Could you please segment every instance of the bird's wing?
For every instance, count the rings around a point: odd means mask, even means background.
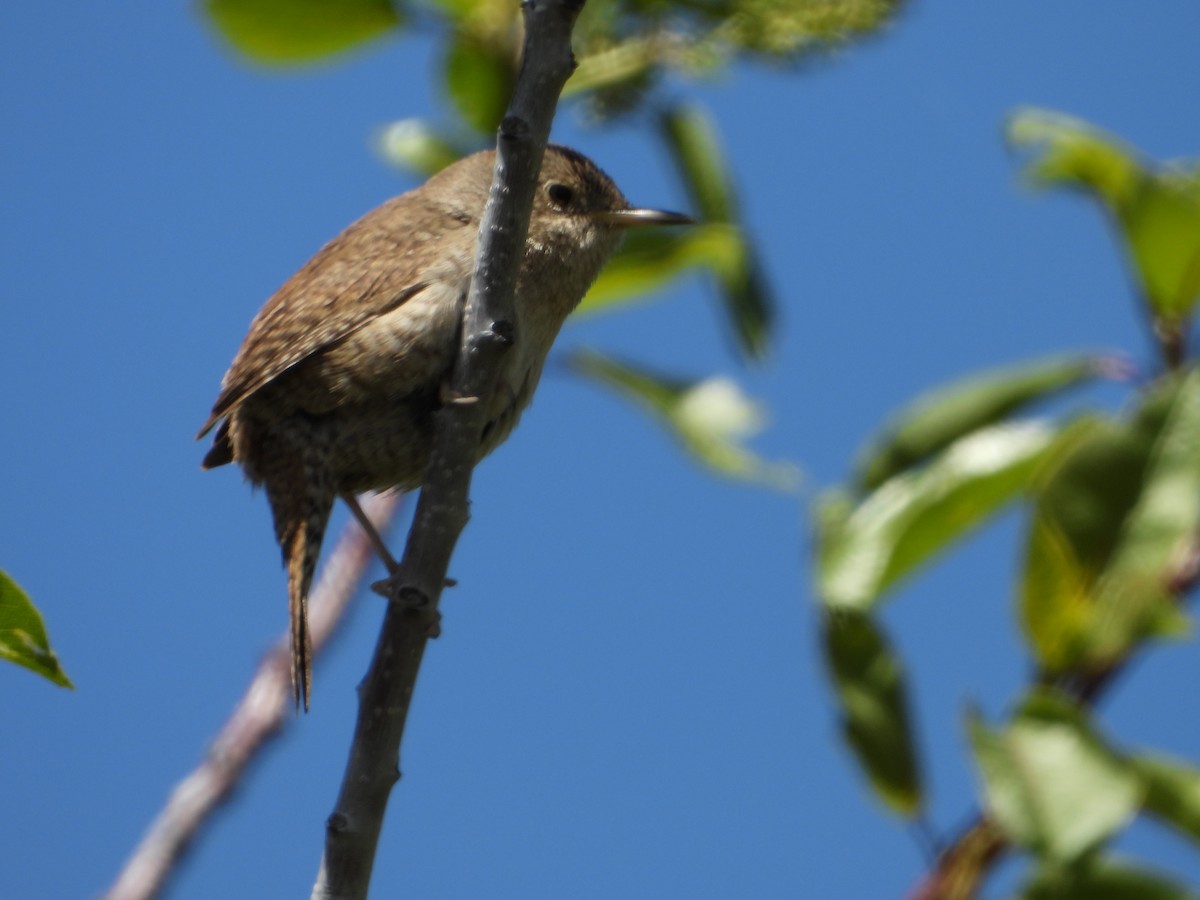
[[[413,200],[411,195],[402,195],[367,214],[336,237],[292,277],[267,302],[252,323],[247,336],[222,382],[222,389],[198,437],[202,437],[242,401],[308,357],[341,340],[424,290],[438,262],[424,244],[436,236],[401,232],[386,225],[406,217],[396,215]]]

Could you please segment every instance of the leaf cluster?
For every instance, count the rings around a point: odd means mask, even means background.
[[[902,663],[876,613],[883,600],[898,586],[1009,505],[1025,509],[1024,551],[1012,594],[1035,674],[1006,721],[992,725],[973,709],[964,723],[982,784],[982,803],[1001,843],[1022,848],[1032,860],[1024,896],[1042,898],[1189,896],[1184,888],[1136,865],[1111,858],[1106,846],[1137,814],[1149,815],[1200,844],[1200,769],[1154,752],[1122,753],[1101,734],[1091,707],[1113,676],[1155,642],[1187,635],[1190,625],[1182,604],[1200,576],[1200,364],[1186,353],[1185,338],[1200,291],[1200,186],[1194,164],[1152,165],[1118,140],[1076,119],[1028,109],[1012,117],[1008,137],[1019,148],[1040,148],[1027,169],[1034,182],[1081,190],[1101,204],[1130,260],[1159,352],[1158,374],[1135,383],[1130,367],[1112,355],[1076,354],[1012,365],[929,391],[897,414],[868,444],[848,485],[825,492],[816,506],[817,585],[827,666],[840,707],[844,736],[880,800],[893,811],[909,819],[923,816],[926,789]],[[1131,388],[1124,410],[1036,414],[1051,399],[1101,377],[1118,378]],[[952,896],[971,896],[985,866],[967,853],[944,856]]]

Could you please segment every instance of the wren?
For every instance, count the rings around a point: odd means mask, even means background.
[[[482,151],[450,165],[416,189],[392,199],[363,216],[326,245],[267,301],[254,320],[222,383],[220,393],[197,438],[217,427],[214,443],[202,462],[205,470],[237,461],[252,484],[265,487],[287,574],[293,689],[297,705],[309,706],[312,649],[305,604],[334,499],[343,497],[390,568],[396,566],[357,505],[356,494],[392,488],[411,490],[421,486],[433,442],[434,414],[441,407],[460,340],[462,315],[472,275],[478,229],[493,176],[495,151]],[[689,223],[687,216],[631,207],[611,179],[588,158],[566,147],[549,145],[543,159],[514,299],[516,345],[506,354],[479,439],[478,460],[507,438],[533,395],[549,351],[566,317],[574,310],[630,226]]]

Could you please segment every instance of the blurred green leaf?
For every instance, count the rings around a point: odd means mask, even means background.
[[[600,124],[640,110],[665,71],[679,68],[679,35],[657,10],[646,8],[635,0],[632,4],[612,2],[591,2],[584,4],[573,31],[572,42],[578,65],[564,87],[562,98],[578,100],[581,114],[593,124]]]
[[[659,123],[663,137],[678,167],[684,186],[704,221],[733,222],[737,217],[737,203],[731,179],[714,122],[706,110],[694,103],[673,105],[661,113]]]
[[[59,686],[73,687],[51,648],[42,617],[23,590],[4,572],[0,569],[0,657],[36,672]]]
[[[394,122],[380,131],[376,140],[378,151],[388,162],[414,175],[427,178],[471,152],[471,148],[462,142],[457,142],[422,119],[412,118]]]
[[[640,0],[621,3],[592,1],[586,5],[575,30],[575,46],[581,62],[577,75],[568,83],[566,94],[584,97],[590,106],[600,105],[602,116],[631,109],[644,97],[646,87],[660,80],[664,71],[671,70],[693,77],[707,75],[739,57],[793,61],[818,52],[826,52],[879,29],[902,6],[900,0],[708,0],[686,3]]]
[[[1066,114],[1035,108],[1020,108],[1011,115],[1006,126],[1006,136],[1011,146],[1039,151],[1026,168],[1026,176],[1035,183],[1053,184],[1058,183],[1085,188],[1094,192],[1114,210],[1130,202],[1143,175],[1137,152],[1132,146],[1080,119]]]
[[[1191,838],[1194,842],[1200,842],[1200,770],[1188,764],[1164,758],[1143,755],[1132,758],[1130,762],[1145,788],[1144,807],[1148,812]]]
[[[647,299],[646,295],[687,271],[695,269],[721,270],[740,267],[743,248],[742,238],[734,227],[724,224],[703,224],[675,230],[649,229],[633,231],[626,235],[621,247],[604,269],[585,297],[576,314],[588,314]]]
[[[912,735],[903,667],[876,624],[865,613],[855,610],[827,611],[823,617],[825,658],[840,702],[842,732],[881,800],[902,816],[913,817],[919,814],[922,802],[921,778]]]
[[[879,30],[904,4],[899,0],[731,0],[718,0],[697,5],[713,15],[727,17],[721,24],[720,35],[737,47],[766,56],[794,57],[800,54],[833,47]]]
[[[1059,460],[1049,464],[1050,474],[1035,507],[1021,591],[1023,621],[1042,666],[1054,672],[1073,667],[1097,668],[1111,664],[1126,654],[1133,643],[1153,634],[1179,634],[1187,625],[1170,591],[1169,583],[1200,531],[1200,372],[1193,372],[1181,381],[1167,384],[1148,396],[1132,423],[1097,421],[1078,432]]]
[[[1044,455],[1055,439],[1055,428],[1039,421],[1001,424],[978,430],[950,445],[922,469],[895,476],[862,501],[838,531],[834,545],[818,547],[820,596],[828,607],[866,609],[901,578],[950,545],[1027,489]]]
[[[508,46],[479,39],[470,33],[463,32],[455,35],[448,49],[445,65],[445,87],[456,108],[466,122],[477,131],[489,135],[495,132],[506,111],[516,77],[515,61]]]
[[[1051,672],[1064,671],[1082,655],[1080,635],[1086,633],[1092,606],[1090,592],[1093,578],[1075,554],[1069,538],[1050,516],[1035,515],[1030,528],[1022,576],[1020,611],[1024,630],[1042,667]]]
[[[743,263],[733,271],[714,269],[717,285],[738,346],[747,358],[758,360],[767,356],[770,332],[774,319],[774,302],[764,273],[752,245],[744,242],[741,256]]]
[[[739,219],[736,198],[729,171],[721,150],[715,126],[707,112],[697,105],[676,105],[665,110],[660,118],[661,132],[687,190],[705,222],[737,224]],[[723,264],[710,266],[717,280],[728,318],[740,348],[749,358],[760,359],[765,355],[774,315],[774,303],[760,265],[752,246],[739,231],[734,232],[740,244],[735,252],[727,255]]]
[[[1150,447],[1141,432],[1115,420],[1087,418],[1068,425],[1046,464],[1047,475],[1044,486],[1038,491],[1027,542],[1020,591],[1020,609],[1024,629],[1042,666],[1051,671],[1065,670],[1081,656],[1083,636],[1087,631],[1093,604],[1092,591],[1117,542],[1124,519],[1136,500]]]
[[[858,480],[865,489],[873,489],[894,475],[919,463],[967,433],[1000,420],[1023,408],[1107,371],[1116,370],[1116,364],[1111,360],[1091,355],[1074,355],[1023,363],[977,374],[921,395],[899,412],[869,444],[858,464]]]
[[[627,85],[641,85],[645,83],[657,67],[662,65],[661,42],[653,39],[632,38],[625,41],[608,45],[602,49],[582,56],[577,67],[565,85],[562,95],[563,99],[598,91],[610,90]],[[591,3],[585,9],[593,8]]]
[[[1149,398],[1152,419],[1157,417],[1156,402],[1170,403],[1154,441],[1138,500],[1127,519],[1113,557],[1100,582],[1097,606],[1101,616],[1092,638],[1091,656],[1105,660],[1114,659],[1124,652],[1129,642],[1120,625],[1112,627],[1111,620],[1128,615],[1132,621],[1144,621],[1148,633],[1177,633],[1186,626],[1169,587],[1175,573],[1192,550],[1200,532],[1200,370],[1194,370],[1175,387],[1167,386],[1158,398]],[[1126,612],[1143,605],[1146,613]]]
[[[855,508],[855,497],[848,491],[840,487],[826,489],[820,492],[812,506],[818,570],[822,570],[833,563],[825,560],[823,555],[836,551],[846,538],[846,530]]]
[[[1154,172],[1143,181],[1136,200],[1124,212],[1122,221],[1135,265],[1142,278],[1146,295],[1157,313],[1169,319],[1189,317],[1200,295],[1200,178],[1194,170],[1163,168]]]
[[[1144,160],[1136,150],[1115,137],[1079,119],[1044,110],[1024,109],[1011,116],[1007,131],[1010,143],[1023,148],[1036,147],[1040,152],[1027,171],[1035,182],[1065,185],[1085,189],[1101,200],[1119,225],[1134,269],[1154,314],[1172,322],[1187,317],[1200,297],[1200,178],[1195,164],[1154,166]]]
[[[205,0],[203,9],[220,34],[237,50],[259,63],[278,65],[310,63],[355,48],[396,28],[401,22],[400,10],[389,0]]]
[[[727,379],[713,378],[695,382],[667,378],[638,367],[617,361],[590,350],[578,350],[569,355],[568,364],[571,369],[613,389],[632,400],[659,420],[697,461],[723,475],[783,491],[794,491],[799,485],[799,470],[790,463],[765,461],[744,446],[744,442],[759,432],[765,424],[765,412],[760,404],[745,396],[735,383]]]
[[[1141,783],[1130,767],[1099,740],[1081,710],[1061,696],[1045,690],[1033,691],[1006,729],[995,731],[989,729],[975,712],[968,717],[968,733],[983,780],[988,810],[1009,838],[1046,859],[1061,863],[1074,861],[1113,835],[1133,818],[1141,798]]]
[[[1020,893],[1021,900],[1195,900],[1200,895],[1153,871],[1110,860],[1090,859],[1069,867],[1046,865],[1040,869]]]

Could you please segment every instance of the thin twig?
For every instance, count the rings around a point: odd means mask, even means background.
[[[167,802],[105,896],[106,900],[145,900],[159,895],[180,859],[210,817],[232,791],[246,768],[291,719],[290,645],[286,632],[264,657],[240,702],[213,742],[204,760],[174,788]],[[309,597],[309,618],[315,653],[319,653],[337,627],[374,559],[372,544],[358,523],[348,522]],[[401,494],[385,494],[367,498],[362,506],[377,530],[386,530],[400,503]]]
[[[909,894],[908,900],[967,900],[975,896],[979,881],[990,865],[1004,854],[1010,844],[996,826],[987,816],[979,816],[950,847],[941,854],[937,867]]]

